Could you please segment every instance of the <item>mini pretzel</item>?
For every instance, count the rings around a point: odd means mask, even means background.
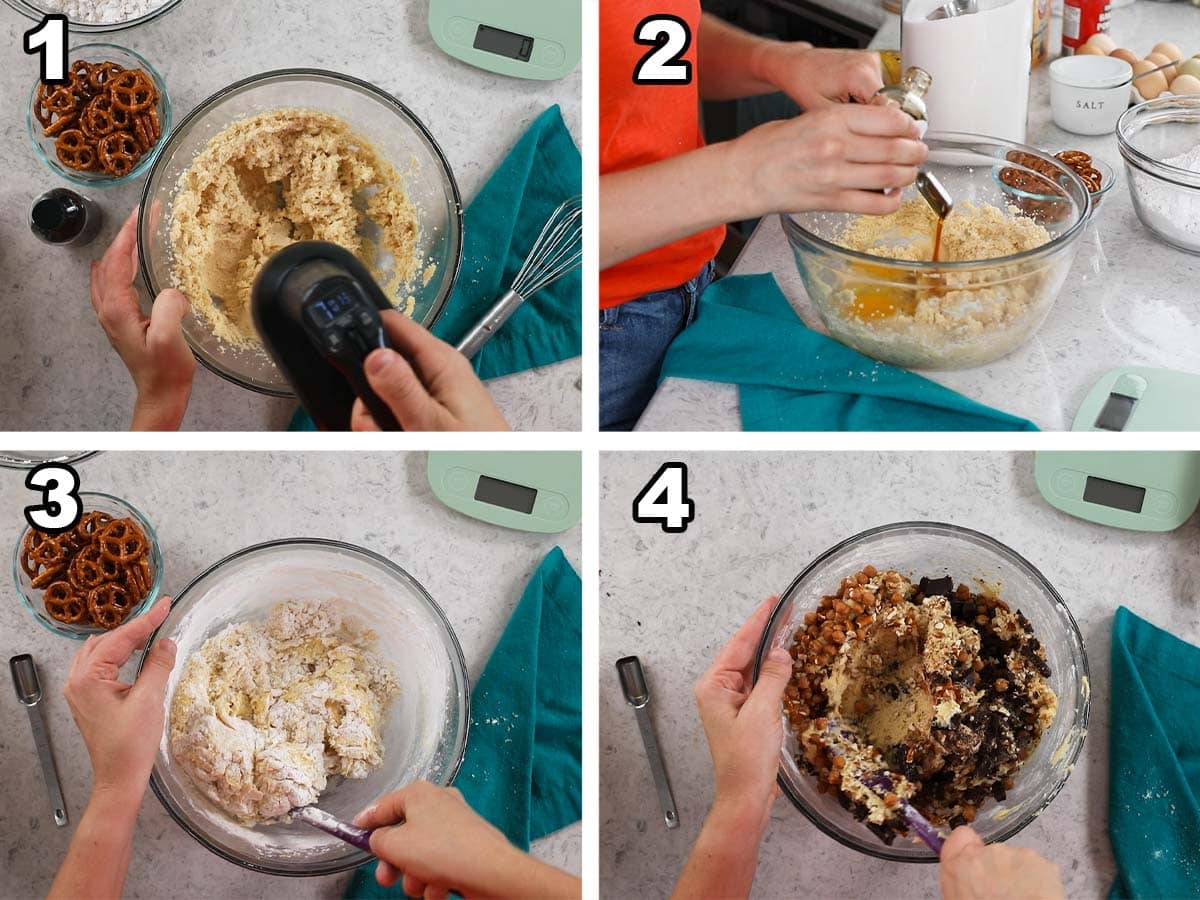
[[[121,624],[133,606],[129,594],[123,586],[116,584],[103,584],[91,590],[87,596],[87,609],[95,623],[106,629],[111,629]]]
[[[29,553],[30,559],[35,563],[46,568],[66,565],[70,554],[70,548],[63,543],[60,538],[47,538]]]
[[[112,108],[112,99],[107,95],[100,95],[93,98],[84,109],[81,118],[81,127],[86,136],[97,139],[110,134],[117,130],[116,124],[113,119]]]
[[[1073,168],[1090,166],[1092,159],[1090,155],[1082,151],[1076,150],[1067,150],[1056,153],[1056,158],[1060,160]]]
[[[108,86],[115,105],[129,112],[141,112],[153,106],[158,101],[158,92],[146,75],[139,70],[127,70],[112,78]]]
[[[88,79],[89,86],[96,91],[103,91],[116,76],[120,75],[125,69],[117,63],[111,62],[103,62],[92,66]]]
[[[35,589],[42,590],[54,582],[60,580],[68,567],[64,566],[49,567],[35,576],[31,577],[31,586]]]
[[[43,600],[46,611],[53,619],[68,624],[78,624],[84,621],[88,613],[88,606],[84,600],[76,594],[70,585],[66,582],[59,581],[52,584],[46,589]]]
[[[64,85],[53,88],[48,88],[41,103],[47,112],[59,114],[67,114],[75,111],[78,105],[77,99],[69,86]]]
[[[78,553],[72,560],[67,570],[69,583],[78,590],[87,591],[111,580],[106,574],[101,564],[105,559],[103,555],[95,545],[91,545]]]
[[[112,516],[104,512],[97,510],[84,513],[77,524],[75,531],[82,538],[89,541],[105,527],[114,520]]]
[[[84,60],[75,60],[71,65],[69,70],[70,78],[69,82],[73,93],[80,95],[88,93],[90,86],[90,77],[94,68],[92,64]]]
[[[58,135],[55,146],[58,158],[65,165],[79,171],[93,171],[99,161],[95,149],[89,144],[85,135],[81,130],[73,128],[64,131]]]
[[[139,599],[144,598],[149,592],[152,585],[152,578],[148,560],[144,556],[124,570],[124,584],[133,596]]]
[[[117,519],[105,527],[98,536],[98,543],[104,556],[117,563],[126,564],[144,555],[147,551],[147,543],[145,535],[131,519]]]
[[[98,146],[99,159],[104,171],[118,177],[123,177],[131,172],[143,154],[135,138],[127,132],[120,131],[107,135],[100,140]]]

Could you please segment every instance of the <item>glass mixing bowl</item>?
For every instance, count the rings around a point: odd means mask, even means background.
[[[383,764],[363,780],[332,779],[318,806],[345,822],[382,795],[421,779],[445,786],[454,780],[465,753],[469,719],[469,687],[465,661],[457,639],[443,612],[416,580],[390,560],[362,548],[331,540],[297,538],[270,542],[243,549],[214,564],[185,587],[174,600],[170,614],[151,640],[170,636],[177,644],[179,657],[166,691],[167,718],[150,785],[173,819],[205,847],[225,859],[255,871],[288,876],[316,876],[351,869],[369,861],[370,855],[300,822],[250,828],[236,823],[202,795],[175,762],[168,746],[170,703],[187,661],[207,639],[232,623],[264,620],[274,605],[284,600],[334,599],[378,633],[377,652],[393,664],[402,690],[392,701],[383,733],[385,752]]]
[[[789,648],[806,612],[816,609],[822,597],[835,592],[843,578],[871,564],[881,571],[892,569],[913,579],[949,575],[968,585],[977,580],[1000,587],[1000,597],[1014,610],[1020,610],[1029,620],[1046,653],[1051,672],[1049,683],[1058,696],[1057,715],[1030,758],[1025,762],[1005,800],[981,805],[972,826],[986,842],[1004,841],[1014,836],[1042,812],[1064,786],[1086,737],[1090,700],[1087,659],[1079,629],[1064,601],[1036,568],[1013,550],[986,535],[946,523],[906,522],[875,527],[835,545],[809,564],[784,592],[768,621],[758,649],[755,678],[771,647]],[[888,847],[830,795],[818,792],[815,778],[801,769],[794,759],[801,750],[781,706],[785,734],[777,782],[793,804],[823,832],[849,847],[875,857],[904,862],[937,862],[937,855],[915,839],[898,838]]]
[[[70,21],[70,31],[77,33],[110,33],[150,23],[174,9],[180,4],[183,0],[164,0],[163,4],[142,16],[115,23],[104,24]],[[7,5],[28,18],[40,22],[47,14],[59,14],[58,10],[47,8],[42,4],[25,0],[4,0]]]
[[[148,559],[152,580],[149,592],[126,616],[125,621],[130,621],[150,608],[159,597],[162,582],[163,562],[159,542],[154,529],[143,513],[127,501],[105,493],[84,491],[79,493],[84,512],[102,511],[116,518],[131,518],[139,524],[149,543],[150,550]],[[25,607],[39,624],[58,635],[76,640],[84,640],[93,635],[104,634],[105,630],[97,626],[69,624],[54,619],[46,611],[43,599],[43,591],[33,588],[30,578],[19,563],[22,544],[30,528],[22,528],[13,552],[12,572],[17,591]]]
[[[397,169],[407,195],[418,212],[420,233],[415,249],[423,271],[430,264],[435,269],[426,283],[419,274],[414,283],[403,286],[403,296],[416,299],[412,318],[430,328],[440,315],[458,277],[462,252],[462,205],[458,187],[445,156],[425,126],[401,102],[371,84],[343,75],[314,69],[292,69],[261,74],[232,85],[210,97],[177,126],[164,145],[145,186],[137,228],[142,274],[152,297],[174,284],[171,238],[172,211],[179,180],[211,139],[237,120],[278,108],[297,108],[329,113],[345,121]],[[221,376],[248,389],[275,396],[290,396],[294,393],[264,350],[235,348],[217,340],[203,316],[193,311],[184,321],[184,334],[200,362]]]
[[[128,174],[118,177],[102,172],[85,172],[70,168],[61,162],[57,155],[56,138],[45,136],[43,127],[35,117],[34,110],[40,80],[34,82],[26,112],[27,133],[37,156],[53,173],[78,185],[103,188],[119,186],[141,178],[150,168],[166,141],[172,125],[172,106],[163,77],[145,58],[132,50],[112,44],[95,43],[72,47],[69,54],[71,60],[84,60],[91,63],[114,62],[127,69],[142,69],[152,81],[161,95],[155,109],[162,132],[160,137]]]
[[[1117,122],[1118,146],[1125,165],[1131,197],[1138,217],[1149,230],[1171,246],[1193,253],[1200,253],[1200,173],[1163,162],[1183,155],[1200,144],[1200,97],[1172,96],[1148,101],[1128,109]]]
[[[1021,172],[1027,188],[1055,196],[1030,216],[1050,233],[1051,241],[1033,250],[993,259],[956,262],[903,261],[857,252],[838,245],[839,237],[858,214],[818,211],[782,215],[781,219],[808,295],[832,337],[861,352],[886,363],[917,369],[960,369],[987,364],[1008,354],[1033,335],[1044,321],[1068,274],[1090,211],[1086,185],[1067,166],[1036,149],[994,138],[933,132],[925,138],[931,152],[924,168],[942,182],[960,210],[966,201],[1008,210],[1016,199],[998,177],[1002,170]],[[1016,161],[1019,153],[1031,154],[1050,166],[1060,176],[1053,180]],[[924,242],[932,253],[932,234],[886,236],[888,245]],[[903,200],[921,199],[914,185],[903,189]]]

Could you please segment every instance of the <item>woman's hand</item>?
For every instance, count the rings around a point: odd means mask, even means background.
[[[770,42],[763,48],[761,63],[763,77],[791,97],[807,112],[853,100],[867,104],[883,85],[880,59],[876,52],[815,48],[803,43]]]
[[[100,263],[93,263],[91,273],[91,302],[100,323],[133,379],[137,394],[132,425],[133,430],[176,430],[181,425],[189,400],[196,361],[183,336],[182,321],[189,309],[189,303],[181,292],[171,289],[162,292],[155,301],[149,319],[142,314],[134,282],[139,265],[136,235],[138,211],[134,210]]]
[[[1058,868],[1031,849],[1009,847],[1003,844],[985,845],[977,833],[967,826],[956,828],[945,843],[940,856],[942,894],[945,900],[1061,900],[1063,893]]]
[[[131,802],[135,810],[141,799],[150,775],[163,730],[165,688],[175,661],[176,647],[169,639],[160,640],[151,650],[135,684],[118,681],[120,669],[166,617],[170,609],[170,598],[164,598],[145,614],[104,635],[90,637],[76,655],[63,692],[89,752],[93,771],[93,794],[104,793]]]
[[[498,898],[578,898],[582,892],[578,880],[521,852],[498,830],[473,812],[457,790],[419,781],[380,799],[353,820],[359,827],[376,829],[370,840],[371,851],[380,859],[375,875],[381,886],[390,887],[400,881],[407,895],[432,900],[444,900],[453,889],[468,899],[483,896]]]
[[[489,393],[467,359],[454,348],[437,338],[422,326],[396,311],[385,311],[382,316],[390,341],[400,352],[389,349],[374,350],[365,360],[365,370],[368,382],[406,431],[491,431],[508,430],[508,426]],[[378,431],[379,427],[360,399],[355,404],[351,425],[354,431]]]
[[[906,186],[916,180],[918,166],[927,159],[928,149],[920,139],[917,124],[901,111],[890,107],[844,104],[809,112],[788,121],[765,123],[729,143],[731,171],[740,173],[733,185],[737,193],[725,200],[738,211],[733,219],[752,218],[773,211],[825,210],[880,215],[896,211],[902,201],[898,190],[885,195],[877,191]]]
[[[779,792],[776,783],[783,732],[780,704],[792,671],[792,659],[781,647],[772,649],[761,670],[758,682],[753,684],[752,673],[757,646],[776,599],[772,597],[763,602],[723,649],[710,668],[695,686],[695,697],[714,764],[716,787],[713,817],[726,810],[746,813],[764,829],[771,806]]]

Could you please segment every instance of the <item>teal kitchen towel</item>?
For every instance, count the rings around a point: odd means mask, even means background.
[[[472,693],[469,739],[464,763],[455,783],[473,809],[506,834],[507,838],[524,851],[532,842],[581,819],[582,680],[581,675],[582,597],[580,579],[558,547],[551,551],[534,574]],[[388,890],[377,885],[373,863],[356,871],[345,896],[356,898],[392,898],[404,896],[399,886]]]
[[[671,344],[660,377],[682,377],[739,385],[742,426],[747,431],[1037,431],[1032,423],[985,406],[908,371],[881,363],[803,325],[771,275],[732,276],[717,281],[702,294],[695,322]]]
[[[583,192],[581,155],[563,121],[558,105],[543,112],[509,153],[465,211],[463,232],[464,250],[462,267],[456,287],[432,333],[452,344],[458,343],[511,285],[546,222],[561,203]],[[527,300],[474,359],[473,364],[481,379],[491,379],[580,356],[582,345],[582,275],[578,269]],[[303,410],[298,410],[288,428],[292,431],[312,431],[316,428]]]
[[[564,123],[558,106],[546,110],[531,126],[475,198],[465,214],[463,264],[456,290],[432,332],[448,342],[456,345],[497,300],[507,292],[551,214],[567,199],[582,194],[582,166],[580,153]],[[490,379],[580,356],[582,347],[582,274],[579,269],[527,300],[476,357],[473,364],[482,379]]]
[[[1118,870],[1109,900],[1129,898],[1184,898],[1200,896],[1200,714],[1200,649],[1149,623],[1121,606],[1115,614],[1112,629],[1110,697],[1109,835]]]

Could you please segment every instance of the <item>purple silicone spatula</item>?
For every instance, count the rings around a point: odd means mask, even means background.
[[[906,799],[901,797],[897,806],[897,810],[910,830],[933,851],[940,855],[944,841],[937,829]],[[861,754],[859,738],[843,724],[829,718],[825,730],[825,736],[827,745],[839,752],[845,759]],[[864,785],[882,795],[895,791],[895,782],[889,774],[881,770],[865,772],[859,779]]]
[[[330,814],[316,807],[310,806],[293,809],[290,814],[293,818],[306,823],[351,845],[368,853],[372,853],[369,842],[370,837],[375,829],[364,829],[341,821]]]

